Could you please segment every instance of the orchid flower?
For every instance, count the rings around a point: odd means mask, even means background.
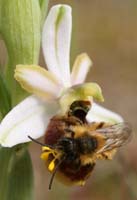
[[[95,83],[84,83],[87,74],[92,64],[92,62],[86,53],[84,53],[78,56],[75,61],[71,73],[70,70],[69,58],[72,23],[71,8],[66,5],[56,5],[51,8],[44,25],[42,37],[42,44],[44,56],[48,70],[36,65],[17,65],[15,72],[15,78],[21,85],[24,89],[33,94],[33,95],[28,97],[16,106],[5,116],[0,125],[0,144],[5,147],[11,147],[17,144],[28,142],[30,141],[28,135],[36,139],[44,135],[50,118],[60,112],[64,114],[72,102],[76,100],[82,100],[87,99],[92,102],[92,106],[86,117],[89,122],[96,121],[102,121],[114,123],[122,121],[122,119],[119,115],[108,110],[93,102],[93,98],[102,102],[103,98],[100,87]]]

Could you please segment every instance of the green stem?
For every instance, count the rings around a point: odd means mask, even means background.
[[[14,200],[32,200],[33,198],[33,175],[31,161],[29,154],[26,148],[22,147],[22,145],[18,145],[18,146],[8,149],[10,148],[1,148],[0,151],[0,167],[1,171],[0,176],[0,199],[3,200],[9,200],[7,199]]]
[[[44,23],[47,12],[49,1],[50,0],[39,0],[41,11],[41,25],[43,25],[43,23]]]
[[[11,97],[9,91],[7,87],[6,81],[4,79],[4,75],[2,73],[1,71],[0,78],[0,111],[3,118],[10,110],[11,108]]]

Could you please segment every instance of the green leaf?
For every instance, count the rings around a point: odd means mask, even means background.
[[[3,200],[32,200],[33,198],[33,179],[32,166],[29,154],[26,148],[22,148],[22,145],[19,145],[13,148],[0,148],[0,170],[1,168],[0,177],[0,199]]]
[[[40,8],[39,1],[35,0],[5,0],[0,0],[0,26],[1,34],[6,46],[8,54],[8,63],[6,71],[6,77],[8,84],[12,90],[12,100],[16,102],[16,97],[20,95],[21,90],[19,86],[17,86],[17,83],[14,79],[14,70],[17,64],[38,64],[40,46],[41,36],[41,12]]]
[[[10,110],[11,108],[11,97],[9,92],[5,81],[2,74],[0,74],[0,111],[2,115],[3,118]]]
[[[39,0],[39,2],[41,10],[41,23],[43,26],[43,22],[44,23],[47,12],[49,1],[50,0]]]

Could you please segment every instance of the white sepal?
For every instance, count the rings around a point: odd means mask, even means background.
[[[48,104],[44,102],[44,103],[35,97],[34,96],[30,96],[23,101],[11,110],[5,117],[2,121],[0,125],[0,144],[5,147],[11,147],[17,144],[24,143],[30,141],[28,137],[28,135],[36,139],[37,138],[41,137],[45,132],[48,123],[50,118],[57,112],[57,105],[52,103],[53,104]]]
[[[94,102],[91,108],[86,117],[87,121],[90,122],[99,122],[101,121],[111,123],[113,124],[123,122],[123,118],[119,115],[118,114],[111,111],[95,103]]]
[[[67,87],[70,86],[70,71],[69,60],[70,46],[71,34],[72,24],[71,7],[66,5],[58,5],[52,7],[48,15],[44,25],[42,37],[42,44],[44,56],[45,60],[47,64],[47,68],[62,82],[63,86]]]

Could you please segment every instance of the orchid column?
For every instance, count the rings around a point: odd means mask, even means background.
[[[48,1],[46,0],[9,0],[0,0],[0,35],[4,42],[7,49],[8,58],[7,65],[4,70],[4,74],[0,73],[0,111],[2,119],[12,107],[14,105],[21,100],[26,93],[22,90],[17,83],[14,78],[14,70],[16,65],[20,63],[29,64],[37,64],[38,62],[40,45],[41,37],[41,27],[46,14],[47,7]],[[13,148],[4,148],[0,147],[0,167],[1,171],[0,176],[0,199],[4,200],[11,199],[29,200],[33,198],[33,176],[31,162],[29,154],[26,145],[22,144],[24,145],[19,145]]]

